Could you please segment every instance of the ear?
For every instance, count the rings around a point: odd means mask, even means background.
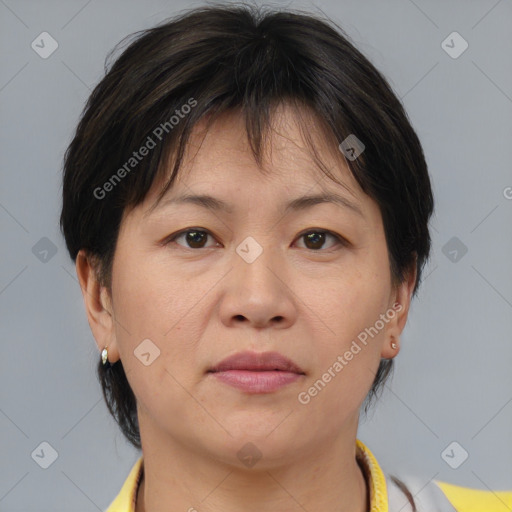
[[[391,359],[398,355],[400,348],[400,336],[406,324],[413,292],[417,276],[417,256],[412,265],[406,273],[404,281],[392,290],[390,297],[389,308],[393,310],[395,314],[393,318],[389,320],[384,341],[384,344],[382,348],[381,357],[387,359]],[[398,345],[398,349],[392,349],[391,345],[392,341]]]
[[[97,263],[84,250],[80,250],[76,259],[76,270],[82,293],[90,327],[100,352],[106,347],[108,348],[108,360],[112,363],[116,362],[119,358],[119,351],[116,343],[112,305],[112,300],[106,287],[100,285],[97,276]]]

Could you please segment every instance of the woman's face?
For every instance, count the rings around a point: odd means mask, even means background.
[[[388,255],[381,216],[377,204],[363,193],[347,167],[342,154],[325,147],[310,123],[321,159],[345,186],[334,183],[319,171],[303,141],[292,110],[282,107],[276,117],[267,176],[260,173],[245,138],[244,120],[237,114],[226,115],[214,123],[204,139],[197,130],[193,133],[179,178],[155,210],[149,211],[160,189],[155,186],[144,202],[123,217],[113,264],[111,303],[107,297],[103,321],[91,324],[100,349],[108,345],[110,362],[120,358],[136,398],[143,445],[156,438],[172,440],[191,450],[233,462],[246,442],[252,442],[268,462],[304,456],[308,451],[329,446],[341,435],[355,435],[360,407],[373,382],[381,357],[390,358],[398,353],[390,348],[391,337],[397,340],[405,323],[414,276],[397,289],[392,289]],[[297,364],[304,372],[288,384],[268,392],[247,391],[224,382],[208,370],[228,356],[244,351],[277,351]],[[286,207],[300,196],[335,193],[354,207],[332,202],[297,202],[295,207]],[[189,202],[169,201],[184,195],[208,195],[228,205],[226,209]],[[109,310],[116,319],[109,324]]]

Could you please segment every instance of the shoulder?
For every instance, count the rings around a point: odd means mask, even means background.
[[[482,490],[459,486],[435,480],[431,480],[426,484],[417,478],[396,478],[386,473],[386,482],[388,494],[389,512],[414,512],[406,496],[407,492],[411,493],[418,512],[507,512],[512,510],[512,491],[496,491]]]

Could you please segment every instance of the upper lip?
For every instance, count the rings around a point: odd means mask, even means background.
[[[303,370],[294,362],[280,353],[274,351],[261,353],[248,351],[244,351],[235,354],[226,358],[209,370],[207,372],[216,372],[232,370],[267,371],[277,370],[286,371],[301,374],[305,374]]]

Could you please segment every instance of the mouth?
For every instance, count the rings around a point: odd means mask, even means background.
[[[270,352],[260,353],[247,351],[235,354],[225,359],[208,370],[208,372],[222,372],[234,370],[261,372],[272,371],[286,372],[305,375],[305,373],[295,362],[283,355],[277,352]]]
[[[257,353],[253,352],[242,352],[226,358],[207,372],[223,383],[248,393],[268,393],[273,392],[304,377],[305,373],[298,365],[288,358],[276,352]]]

